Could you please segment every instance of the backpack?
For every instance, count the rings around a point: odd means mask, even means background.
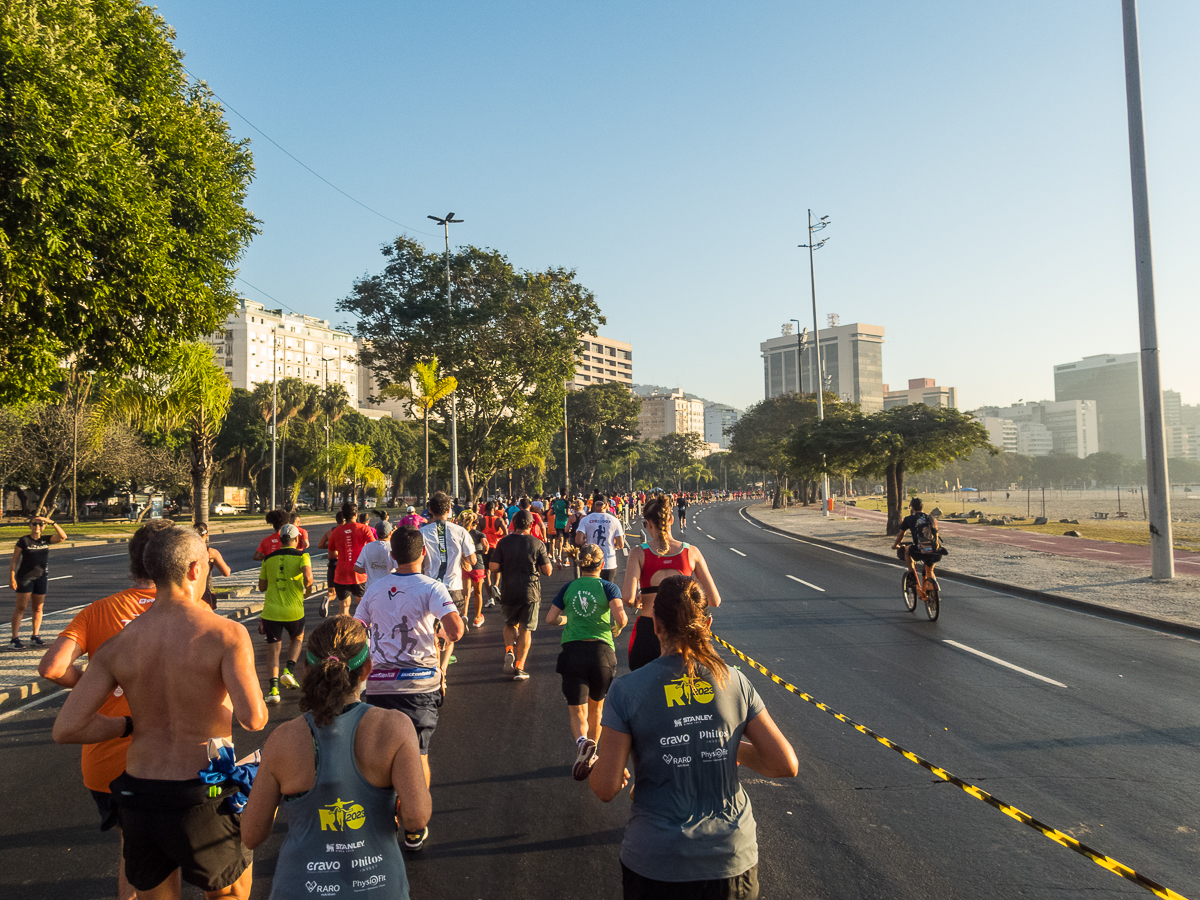
[[[926,514],[921,514],[914,523],[913,532],[914,545],[922,554],[933,554],[939,551],[939,536],[934,526],[932,517]]]

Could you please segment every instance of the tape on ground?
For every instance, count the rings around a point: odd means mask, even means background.
[[[831,708],[782,679],[714,633],[714,639],[737,657],[774,682],[802,699],[891,749],[946,781],[959,787],[968,794],[1037,831],[1055,842],[1084,856],[1106,869],[1140,886],[1165,900],[1187,900],[1182,895],[1137,872],[1124,864],[1083,844],[1068,834],[1045,824],[1019,809],[998,799],[982,789],[967,782]]]

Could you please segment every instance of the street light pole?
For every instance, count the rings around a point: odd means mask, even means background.
[[[815,360],[816,371],[815,388],[817,396],[818,420],[823,422],[824,414],[823,404],[824,376],[819,336],[819,329],[815,287],[814,251],[824,246],[829,238],[824,238],[814,244],[813,234],[829,225],[829,216],[822,216],[814,226],[812,210],[808,209],[808,243],[800,246],[809,249],[810,265],[810,275],[814,328]],[[824,517],[829,517],[829,481],[827,473],[823,473],[823,485],[822,512]]]
[[[801,322],[797,319],[791,319],[790,321],[796,323],[798,338],[798,352],[797,365],[799,393],[803,395],[803,373],[802,356],[807,337],[807,328],[801,329]]]
[[[569,499],[570,493],[569,462],[569,452],[567,426],[568,425],[567,410],[567,399],[566,392],[564,392],[563,411],[564,433],[564,474],[565,482],[564,491]]]
[[[1173,543],[1157,333],[1143,115],[1136,0],[1122,0],[1123,27],[1137,286],[1141,348],[1140,360],[1145,424],[1147,487],[1149,494],[1149,525],[1152,556],[1152,581],[1172,580],[1174,576]]]
[[[326,395],[324,404],[326,440],[326,456],[325,460],[326,472],[325,479],[326,509],[332,509],[332,487],[328,469],[330,465],[329,458],[329,452],[331,433],[331,426],[328,405],[328,363],[340,357],[329,357],[321,356],[324,366],[324,389]]]
[[[430,215],[426,217],[433,220],[444,227],[445,237],[446,278],[447,290],[448,322],[450,326],[451,341],[455,340],[452,317],[450,256],[449,233],[448,225],[461,223],[465,220],[453,218],[454,212],[447,214],[444,218]],[[451,393],[451,458],[452,492],[454,499],[458,500],[459,480],[459,463],[457,451],[457,432],[456,393]]]
[[[271,330],[272,338],[272,422],[271,427],[272,449],[270,507],[272,511],[276,508],[276,485],[277,481],[276,468],[277,436],[277,372],[278,368],[276,359],[277,351],[277,337],[276,330],[273,325]]]

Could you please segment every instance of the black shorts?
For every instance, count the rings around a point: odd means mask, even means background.
[[[584,705],[587,699],[597,702],[603,701],[616,674],[617,662],[615,652],[604,640],[583,640],[563,643],[555,670],[562,676],[562,690],[568,704],[574,706]]]
[[[336,582],[333,582],[336,592],[336,598],[340,601],[352,597],[356,599],[361,599],[365,591],[366,586],[365,582],[348,585]]]
[[[912,559],[914,563],[919,562],[929,565],[935,565],[940,562],[942,558],[946,553],[945,549],[940,549],[932,554],[925,554],[918,551],[911,545],[905,545],[896,550],[897,557],[901,562],[905,561],[906,553],[910,553]]]
[[[337,564],[336,559],[328,560],[326,589],[333,587],[335,583],[335,576]]]
[[[128,880],[138,891],[147,891],[161,884],[178,868],[183,880],[205,891],[215,891],[233,884],[253,861],[253,854],[240,840],[240,816],[230,812],[224,798],[232,791],[226,791],[215,798],[208,798],[208,786],[199,779],[180,781],[162,781],[136,778],[124,773],[111,783],[124,839],[124,861]]]
[[[538,617],[540,602],[535,600],[519,600],[511,601],[505,593],[501,598],[501,608],[506,617],[505,624],[510,627],[523,627],[530,631],[536,631],[538,623]]]
[[[704,881],[670,882],[654,880],[641,875],[630,869],[622,861],[623,900],[757,900],[759,893],[757,873],[757,864],[741,874],[732,878],[714,879]]]
[[[109,830],[118,824],[118,811],[111,793],[93,790],[89,790],[97,806],[101,818],[100,827],[101,832]]]
[[[628,651],[628,660],[631,672],[638,669],[661,656],[661,645],[654,631],[652,617],[639,615],[635,620]]]
[[[47,592],[48,584],[48,578],[45,573],[39,576],[27,577],[22,580],[18,578],[16,594],[31,594],[45,596]]]
[[[616,567],[608,569],[602,569],[600,576],[603,580],[615,583],[617,568]]]
[[[286,622],[262,619],[263,630],[268,644],[281,642],[285,630],[292,639],[300,637],[304,632],[305,618],[301,616],[298,620]]]
[[[419,751],[422,756],[428,755],[432,737],[438,723],[439,713],[444,697],[441,691],[406,694],[364,694],[363,696],[369,704],[382,708],[396,710],[403,713],[412,721],[418,737]]]

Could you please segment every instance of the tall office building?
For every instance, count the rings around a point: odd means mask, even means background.
[[[575,389],[599,383],[620,383],[632,390],[632,349],[631,344],[595,335],[582,335],[579,342],[574,381],[568,383],[568,388]]]
[[[1052,440],[1051,452],[1074,456],[1082,459],[1099,450],[1096,405],[1095,400],[1069,400],[1065,401],[1032,401],[1005,407],[983,407],[973,413],[978,417],[991,416],[1010,420],[1018,425],[1033,424],[1044,426],[1049,432]],[[1028,446],[1041,446],[1035,443]]]
[[[1095,400],[1097,410],[1099,451],[1118,453],[1132,459],[1143,459],[1145,455],[1144,424],[1140,375],[1140,359],[1137,353],[1090,356],[1078,361],[1054,366],[1056,400]]]
[[[638,420],[639,440],[657,440],[669,433],[695,432],[703,438],[705,433],[704,401],[686,398],[681,390],[677,389],[666,393],[654,392],[642,396]]]
[[[1005,452],[1014,453],[1018,452],[1018,444],[1019,430],[1017,424],[1010,420],[994,416],[977,416],[978,420],[988,432],[989,440],[992,445]]]
[[[884,327],[858,323],[822,328],[818,333],[825,379],[824,389],[847,401],[857,403],[865,414],[883,410],[882,351]],[[798,345],[799,339],[788,323],[780,336],[761,343],[760,349],[764,364],[764,386],[766,399],[790,392],[812,393],[816,382],[816,355],[811,333],[801,354]]]
[[[717,445],[720,450],[727,450],[729,446],[729,438],[724,431],[736,424],[742,412],[728,405],[717,403],[706,403],[704,407],[704,435],[707,442]]]
[[[937,386],[934,379],[933,378],[908,379],[908,388],[891,390],[888,385],[883,385],[884,396],[883,409],[889,409],[903,405],[922,404],[935,408],[958,408],[957,391],[955,387]]]

